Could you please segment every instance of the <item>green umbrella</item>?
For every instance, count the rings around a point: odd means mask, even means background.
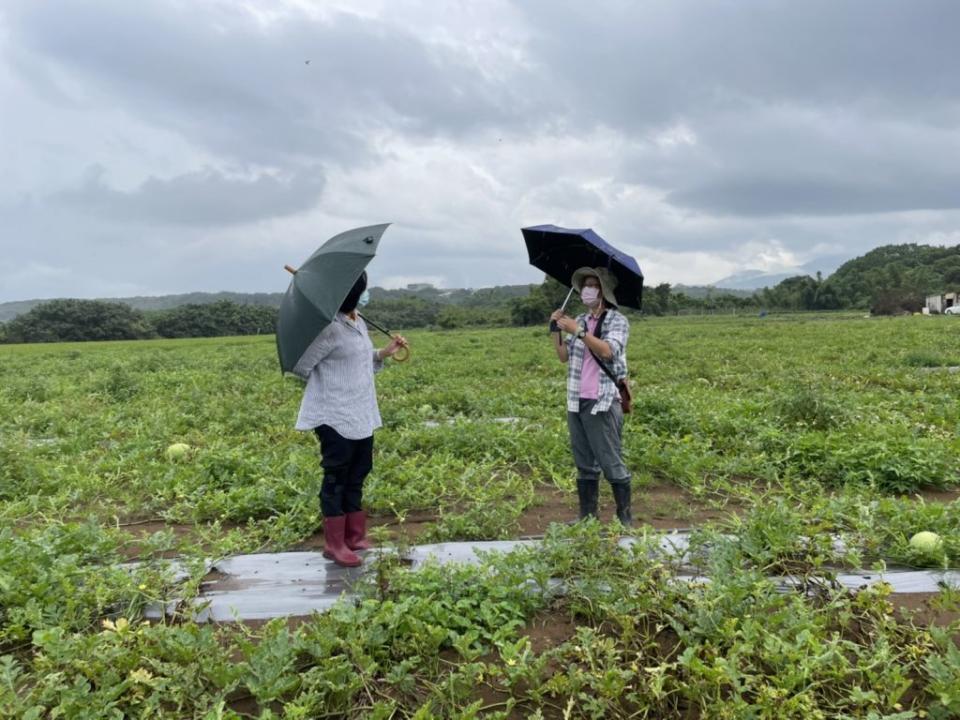
[[[330,239],[317,250],[297,269],[286,267],[294,275],[281,303],[277,324],[276,338],[279,358],[282,372],[291,372],[317,335],[334,319],[343,301],[376,252],[381,237],[390,223],[349,230]]]

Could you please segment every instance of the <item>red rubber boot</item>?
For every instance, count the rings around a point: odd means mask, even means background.
[[[346,516],[324,517],[324,530],[325,546],[323,552],[323,556],[334,561],[338,565],[345,567],[356,567],[362,564],[362,559],[345,545],[345,536]]]
[[[372,548],[373,544],[366,538],[366,512],[361,510],[361,511],[346,513],[346,527],[344,536],[346,546],[352,550],[366,550]]]

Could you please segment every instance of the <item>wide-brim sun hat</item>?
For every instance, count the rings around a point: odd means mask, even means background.
[[[571,281],[571,285],[578,294],[583,290],[583,282],[588,277],[596,277],[600,283],[601,293],[608,306],[616,307],[618,304],[614,294],[617,284],[617,279],[608,269],[601,267],[592,268],[588,267],[581,267],[574,272]]]

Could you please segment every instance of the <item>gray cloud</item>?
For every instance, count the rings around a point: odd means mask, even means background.
[[[309,209],[316,203],[324,184],[324,175],[316,170],[284,177],[263,173],[251,178],[229,178],[212,168],[167,179],[149,178],[131,193],[113,190],[103,180],[103,167],[92,167],[79,187],[60,192],[54,197],[55,201],[104,218],[110,217],[121,220],[178,225],[232,225],[298,213]]]
[[[960,6],[950,0],[878,3],[867,0],[794,2],[790,0],[722,0],[706,3],[690,0],[660,0],[649,3],[598,0],[589,4],[530,0],[517,4],[526,14],[531,30],[531,51],[554,81],[554,97],[587,123],[593,116],[631,128],[686,117],[702,117],[721,111],[748,109],[756,104],[805,103],[828,106],[856,104],[880,113],[924,117],[930,108],[938,107],[951,124],[957,120],[960,78],[954,70],[960,57],[955,30],[960,20]]]
[[[92,102],[118,102],[137,113],[152,115],[158,123],[174,128],[200,143],[236,159],[269,163],[303,154],[349,162],[368,149],[370,134],[384,127],[424,134],[468,131],[489,122],[508,123],[524,119],[522,95],[485,77],[481,68],[453,48],[431,45],[392,23],[339,14],[324,22],[295,14],[274,28],[263,29],[249,13],[206,3],[191,4],[106,2],[93,5],[77,0],[57,4],[21,2],[7,20],[18,41],[18,66],[54,65],[84,79],[84,96]]]
[[[528,268],[517,228],[538,221],[592,227],[637,253],[650,281],[709,281],[743,267],[789,265],[831,255],[854,255],[886,242],[944,242],[960,236],[960,43],[955,42],[960,6],[951,0],[898,1],[688,0],[556,2],[546,0],[454,2],[443,10],[414,0],[366,0],[310,6],[285,0],[263,5],[224,0],[104,2],[9,0],[0,10],[0,148],[6,180],[0,187],[0,300],[72,292],[101,295],[118,288],[128,294],[202,289],[277,290],[277,270],[345,227],[394,220],[375,270],[382,277],[439,277],[460,286],[535,281],[540,274]],[[139,258],[147,250],[159,259],[146,270]]]
[[[960,135],[929,124],[871,117],[848,110],[842,112],[796,108],[779,108],[773,111],[748,112],[717,117],[698,134],[699,146],[685,148],[665,162],[655,157],[647,166],[650,178],[671,190],[667,196],[668,202],[707,213],[755,216],[787,214],[811,216],[902,212],[900,211],[960,209],[960,171],[953,159],[960,156]]]
[[[638,4],[601,0],[590,4],[522,3],[534,32],[532,44],[553,80],[555,102],[563,107],[569,122],[588,127],[600,119],[629,133],[651,132],[681,121],[696,133],[699,145],[674,153],[641,152],[625,163],[624,177],[665,189],[669,202],[710,213],[754,215],[797,214],[851,214],[960,207],[955,157],[960,156],[957,128],[960,118],[960,47],[954,32],[960,21],[960,6],[952,2],[888,3],[880,7],[866,0],[850,2],[689,2],[684,0]]]
[[[911,183],[912,178],[904,176],[839,180],[827,177],[788,177],[776,176],[726,177],[712,183],[670,193],[667,198],[671,203],[713,213],[751,215],[815,215],[883,213],[922,209],[960,209],[960,173],[949,177],[922,177],[919,183]]]

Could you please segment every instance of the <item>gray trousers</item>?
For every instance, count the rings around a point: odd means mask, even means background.
[[[579,473],[578,478],[586,480],[597,480],[602,470],[607,480],[613,484],[629,481],[631,476],[622,458],[621,442],[624,418],[619,402],[614,401],[609,411],[590,414],[597,401],[593,400],[580,399],[579,412],[568,412],[568,424],[575,463]]]

